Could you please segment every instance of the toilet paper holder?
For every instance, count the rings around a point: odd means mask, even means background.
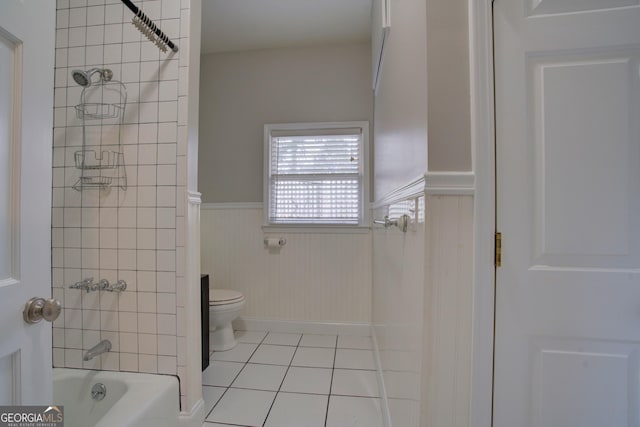
[[[269,238],[265,237],[263,241],[264,241],[264,245],[271,248],[278,247],[283,247],[287,243],[286,239],[281,237],[279,238]]]

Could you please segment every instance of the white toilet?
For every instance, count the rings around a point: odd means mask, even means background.
[[[236,346],[236,342],[233,330],[232,323],[239,315],[245,304],[244,296],[240,292],[226,289],[211,289],[209,299],[210,325],[213,331],[211,335],[211,348],[215,351],[222,351],[229,350]]]

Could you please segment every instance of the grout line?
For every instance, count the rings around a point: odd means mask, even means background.
[[[258,344],[252,353],[249,357],[246,362],[244,362],[243,366],[238,372],[238,373],[229,384],[229,385],[225,387],[225,390],[222,395],[218,398],[217,402],[213,405],[210,411],[206,414],[205,419],[210,415],[227,392],[231,387],[233,383],[238,377],[242,372],[251,359],[264,340],[268,334],[268,332],[259,344]],[[237,363],[243,363],[241,362],[234,362]]]
[[[335,365],[337,354],[337,352],[338,348],[337,348],[339,337],[337,334],[336,339],[336,347],[334,350],[334,358],[331,377],[329,392],[329,396],[327,402],[327,407],[325,415],[325,419],[324,426],[327,427],[327,426],[329,407],[331,399],[331,395],[333,383],[333,379],[335,371]]]
[[[272,410],[278,395],[280,393],[282,386],[291,367],[294,359],[299,347],[299,345],[302,339],[303,334],[300,334],[297,345],[296,345],[294,353],[292,356],[286,371],[284,375],[272,402],[268,412],[262,424],[263,427],[266,423]],[[268,332],[267,336],[270,334]]]

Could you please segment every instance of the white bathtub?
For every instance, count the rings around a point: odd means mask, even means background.
[[[64,427],[176,427],[179,411],[179,388],[177,378],[170,376],[120,372],[98,371],[75,369],[53,368],[53,404],[64,406]],[[91,389],[97,382],[106,385],[106,395],[102,401],[94,400],[91,395]]]

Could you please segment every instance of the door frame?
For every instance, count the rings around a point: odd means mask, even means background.
[[[470,427],[492,427],[494,334],[495,318],[495,296],[494,237],[496,223],[495,200],[495,125],[493,39],[493,0],[468,0],[469,35],[469,61],[470,71],[472,163],[475,174],[474,223],[473,309],[472,318],[472,337]]]

